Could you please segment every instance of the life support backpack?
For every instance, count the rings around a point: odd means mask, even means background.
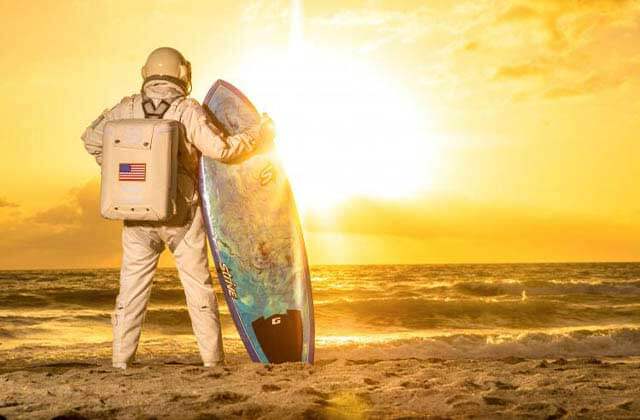
[[[101,176],[101,215],[109,219],[155,221],[164,221],[176,214],[178,151],[181,130],[178,121],[161,119],[172,104],[161,100],[156,107],[150,99],[143,97],[142,107],[146,119],[125,119],[110,121],[105,124],[103,138],[103,158]]]

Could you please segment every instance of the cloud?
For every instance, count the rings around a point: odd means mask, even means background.
[[[637,3],[632,0],[569,0],[565,1],[549,0],[543,0],[533,3],[529,2],[511,1],[506,10],[498,14],[496,18],[496,23],[517,23],[538,20],[542,22],[558,21],[568,17],[583,16],[594,13],[598,14],[600,18],[605,18],[609,21],[613,18],[620,18],[624,13],[637,6]]]
[[[500,81],[522,80],[527,86],[518,86],[518,91],[505,93],[516,100],[533,99],[557,99],[590,95],[621,86],[637,69],[637,64],[640,57],[640,46],[637,42],[637,22],[640,17],[640,2],[623,0],[563,1],[542,0],[537,2],[512,1],[504,10],[497,12],[493,25],[475,28],[475,34],[484,45],[483,51],[490,51],[490,55],[485,55],[481,59],[495,62],[493,80]],[[502,89],[513,89],[513,86],[505,85]]]
[[[359,11],[352,10],[348,11],[338,12],[325,17],[318,18],[316,22],[327,26],[338,27],[356,27],[360,26],[369,27],[380,27],[384,25],[388,25],[406,20],[407,16],[400,12],[389,12],[372,10],[366,11]]]
[[[534,76],[540,76],[546,74],[546,69],[540,65],[532,64],[524,64],[520,65],[508,66],[503,66],[498,69],[493,79],[500,80],[513,79],[517,79]]]
[[[501,2],[486,1],[443,3],[416,3],[399,7],[380,4],[367,9],[354,7],[310,18],[310,34],[331,31],[338,38],[348,39],[353,51],[373,52],[387,62],[402,61],[405,67],[414,66],[414,74],[418,72],[419,87],[430,97],[437,97],[443,107],[454,109],[482,98],[493,104],[517,101],[535,101],[593,94],[621,86],[624,82],[621,77],[640,56],[640,46],[637,42],[637,21],[640,17],[640,2],[607,0],[599,1],[548,1],[530,2],[516,0]],[[405,78],[404,83],[411,85],[410,78]]]
[[[464,45],[462,49],[465,51],[469,52],[478,50],[479,48],[479,43],[474,41],[469,41]]]
[[[408,10],[360,9],[342,10],[338,12],[317,16],[309,20],[311,25],[325,31],[329,28],[334,31],[346,31],[345,36],[359,34],[363,39],[359,47],[360,52],[371,52],[392,44],[413,44],[428,34],[443,26],[436,20],[431,10],[424,5]]]
[[[72,204],[65,203],[39,212],[32,216],[28,220],[33,222],[56,226],[57,225],[72,226],[78,222],[82,217],[82,209]]]
[[[351,200],[329,212],[309,213],[303,223],[308,238],[307,242],[313,261],[355,263],[364,261],[373,262],[459,261],[586,260],[638,259],[639,226],[569,214],[486,204],[444,197],[423,198],[394,201],[359,198]],[[99,214],[99,186],[97,181],[93,181],[71,191],[65,200],[31,216],[0,224],[0,267],[7,269],[115,267],[119,265],[121,250],[120,238],[121,222],[103,220]],[[391,250],[391,243],[404,244]],[[342,248],[335,248],[336,241],[342,242]],[[163,263],[169,263],[167,254]]]
[[[545,98],[553,99],[580,96],[590,94],[592,94],[607,89],[619,86],[626,80],[622,77],[595,75],[568,85],[557,87],[547,90],[544,94]]]
[[[99,183],[94,180],[77,189],[73,189],[62,203],[57,204],[48,209],[17,220],[0,222],[0,234],[3,239],[0,243],[0,267],[9,268],[77,267],[114,266],[118,264],[120,253],[120,223],[103,220],[99,213]]]
[[[281,22],[288,18],[289,13],[288,4],[290,2],[283,0],[254,0],[247,5],[242,12],[241,18],[244,24],[251,25],[255,25],[258,20],[264,24],[265,21],[274,22]]]
[[[505,12],[501,14],[497,17],[496,21],[501,23],[506,22],[520,21],[532,19],[539,18],[540,16],[539,12],[527,6],[521,5],[516,5],[511,7]]]
[[[13,202],[11,202],[7,200],[4,198],[0,197],[0,208],[15,208],[19,207],[19,205]]]
[[[624,257],[638,259],[640,255],[637,245],[640,234],[640,227],[579,215],[507,206],[499,206],[442,197],[435,197],[406,201],[384,201],[365,199],[350,200],[331,214],[309,214],[304,223],[306,231],[317,233],[339,233],[344,234],[404,238],[414,239],[414,246],[419,246],[433,253],[433,246],[444,246],[438,253],[453,261],[473,261],[490,249],[493,260],[500,261],[506,256],[514,256],[520,260],[604,260]]]
[[[337,39],[349,39],[344,43],[353,51],[364,53],[375,52],[377,57],[387,57],[391,60],[403,59],[418,66],[424,76],[418,78],[421,85],[430,90],[430,94],[452,101],[466,102],[472,97],[532,99],[552,99],[590,94],[622,84],[610,74],[616,74],[630,61],[640,57],[640,48],[628,46],[629,54],[602,59],[603,55],[613,54],[610,46],[636,38],[633,33],[636,19],[640,18],[640,2],[619,0],[564,1],[546,0],[530,2],[516,0],[497,3],[479,0],[453,3],[434,3],[414,2],[399,6],[389,3],[376,3],[367,7],[346,5],[337,10],[331,7],[316,7],[305,16],[309,39],[328,31]],[[487,83],[488,79],[500,82],[523,81],[518,86]],[[589,69],[588,77],[594,76],[594,81],[585,81],[585,69]],[[442,69],[434,74],[433,68]],[[419,48],[422,54],[414,53]]]

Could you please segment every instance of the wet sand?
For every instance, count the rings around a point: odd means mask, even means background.
[[[172,355],[169,347],[147,345],[136,364],[124,372],[110,368],[107,344],[81,349],[70,349],[54,360],[42,358],[46,351],[26,348],[0,352],[5,362],[0,368],[0,414],[8,418],[80,418],[167,419],[261,418],[270,419],[297,418],[560,418],[640,418],[640,358],[525,359],[513,357],[479,360],[400,357],[378,345],[375,352],[365,346],[320,347],[315,365],[289,364],[266,366],[251,363],[241,351],[228,354],[226,366],[207,369],[199,366],[196,354]],[[372,354],[389,354],[388,358],[371,358]]]

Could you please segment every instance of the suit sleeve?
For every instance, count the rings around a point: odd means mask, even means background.
[[[212,123],[201,106],[193,101],[183,114],[183,123],[187,131],[187,138],[202,154],[216,160],[226,163],[247,155],[254,151],[257,146],[263,139],[261,135],[263,123],[257,124],[243,132],[233,136],[225,137]]]
[[[126,106],[130,100],[130,98],[124,98],[119,104],[110,109],[106,109],[92,124],[87,127],[81,137],[87,152],[94,157],[99,166],[102,162],[102,155],[103,143],[102,139],[105,125],[108,121],[118,119],[117,115],[119,108]]]

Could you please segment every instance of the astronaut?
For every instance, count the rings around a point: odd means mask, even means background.
[[[125,369],[135,356],[154,275],[160,255],[166,245],[175,258],[180,280],[184,289],[189,313],[203,363],[207,367],[221,364],[224,360],[218,305],[213,289],[208,264],[205,231],[199,204],[197,169],[199,153],[225,163],[250,154],[259,144],[273,139],[273,126],[268,116],[262,115],[260,123],[235,136],[225,136],[214,126],[201,105],[195,100],[188,97],[191,89],[191,68],[180,52],[171,48],[158,48],[150,54],[142,70],[143,83],[141,93],[126,97],[116,106],[103,112],[85,131],[81,137],[88,153],[94,156],[99,165],[102,161],[102,136],[105,123],[112,120],[137,118],[170,119],[180,122],[183,129],[178,150],[178,193],[176,214],[164,222],[125,221],[122,233],[123,254],[120,276],[120,288],[112,318],[113,334],[113,367]]]

